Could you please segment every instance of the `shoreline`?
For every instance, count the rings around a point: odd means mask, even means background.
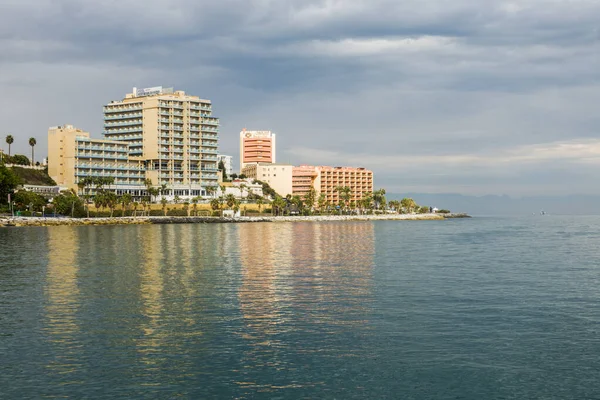
[[[282,216],[238,217],[234,218],[224,217],[210,217],[154,216],[99,218],[78,218],[30,217],[0,217],[0,227],[55,226],[87,226],[164,224],[187,224],[210,223],[246,223],[269,222],[325,222],[348,221],[369,221],[392,220],[404,221],[411,220],[443,220],[455,218],[470,218],[468,214],[454,213],[452,214],[394,214],[372,215],[348,215],[344,216],[336,215],[312,216]]]

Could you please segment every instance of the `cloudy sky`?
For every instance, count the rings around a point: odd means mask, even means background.
[[[13,152],[29,154],[28,137],[38,138],[37,154],[46,155],[48,126],[71,123],[101,138],[103,103],[120,98],[134,87],[169,86],[212,100],[214,113],[221,118],[221,152],[237,157],[240,128],[268,129],[278,133],[278,162],[364,166],[375,171],[376,185],[394,193],[410,192],[525,195],[579,193],[600,194],[600,111],[600,1],[592,0],[260,0],[3,0],[0,4],[0,132],[5,150],[4,136],[9,133],[16,137]]]

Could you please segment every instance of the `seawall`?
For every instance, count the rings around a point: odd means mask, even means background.
[[[72,218],[12,217],[0,218],[0,227],[43,226],[73,226],[106,225],[151,224],[180,224],[203,223],[220,223],[285,222],[320,222],[353,221],[400,220],[444,220],[450,218],[469,218],[468,214],[385,214],[381,215],[363,215],[341,216],[337,215],[317,216],[281,216],[277,217],[271,216],[227,218],[215,217],[176,217],[172,216],[162,217],[158,216],[99,218]]]

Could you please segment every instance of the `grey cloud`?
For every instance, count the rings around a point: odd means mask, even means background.
[[[350,164],[380,157],[468,156],[496,158],[513,148],[597,137],[600,124],[595,107],[599,100],[600,4],[595,1],[440,1],[357,0],[353,1],[291,0],[157,1],[86,2],[71,0],[10,0],[0,5],[0,88],[13,94],[0,100],[0,117],[6,124],[1,128],[17,137],[16,151],[27,152],[26,137],[37,136],[40,155],[48,126],[71,122],[98,135],[101,130],[101,105],[120,97],[134,86],[174,86],[213,100],[215,112],[222,118],[222,151],[237,155],[237,134],[242,127],[276,130],[281,161],[326,163],[328,154],[316,150],[334,151],[337,161]],[[567,190],[591,191],[584,178],[588,171],[600,172],[594,163],[580,165],[548,160],[519,165],[519,172],[502,181],[507,166],[441,165],[434,160],[390,172],[375,162],[378,183],[437,191],[452,185],[458,190],[473,191],[475,186],[493,193],[527,190]],[[544,174],[552,165],[560,165],[573,174]],[[36,118],[30,118],[29,108],[39,109]]]

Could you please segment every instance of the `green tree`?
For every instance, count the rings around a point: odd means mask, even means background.
[[[221,159],[218,164],[218,168],[222,175],[222,181],[225,182],[227,181],[227,177],[225,168],[224,163]]]
[[[317,200],[319,211],[322,215],[327,204],[327,199],[325,193],[321,192]]]
[[[305,194],[304,199],[303,199],[306,206],[309,211],[313,211],[312,210],[315,204],[317,197],[317,193],[316,191],[312,186],[309,191]]]
[[[373,200],[372,193],[368,192],[367,192],[365,193],[364,193],[360,201],[362,209],[372,211],[373,204]]]
[[[189,205],[190,207],[190,203],[187,201],[186,200],[183,204],[183,208],[186,212],[188,217],[190,216],[190,212],[191,212]]]
[[[181,199],[179,195],[175,195],[173,201],[176,204],[178,204]]]
[[[8,145],[8,154],[10,157],[11,153],[11,146],[14,142],[14,137],[10,134],[6,136],[6,142]]]
[[[145,210],[146,212],[147,207],[149,207],[148,201],[145,197],[141,199],[142,215],[143,217]],[[148,214],[149,216],[149,213]]]
[[[384,209],[386,204],[386,199],[385,195],[386,193],[385,189],[380,189],[373,192],[373,199],[375,203],[376,209],[377,207],[378,211],[383,204]]]
[[[220,205],[221,205],[218,199],[217,198],[213,198],[210,202],[210,205],[213,211],[219,211],[220,209]]]
[[[31,165],[31,161],[26,156],[17,154],[17,155],[12,156],[10,162],[17,165],[22,165],[26,166]]]
[[[299,212],[302,212],[303,210],[304,204],[302,200],[299,195],[295,195],[291,197],[292,198],[288,201],[292,204],[297,208]]]
[[[231,209],[232,209],[235,204],[236,200],[235,196],[231,193],[226,195],[225,200],[228,208]]]
[[[351,188],[347,186],[339,186],[334,189],[339,193],[340,203],[341,204],[339,204],[341,208],[346,207],[347,209],[352,194],[351,193]]]
[[[127,194],[122,195],[120,199],[121,204],[122,208],[122,217],[125,216],[125,212],[129,209],[129,206],[133,200],[131,194],[125,193]]]
[[[194,216],[197,216],[197,208],[199,200],[199,198],[198,197],[194,197],[191,199],[193,206]]]
[[[19,178],[8,168],[3,165],[0,165],[0,204],[8,204],[8,196],[19,184]]]
[[[85,217],[85,212],[82,201],[76,194],[70,191],[66,191],[53,198],[52,202],[55,212],[62,215],[70,215],[73,217]]]
[[[31,159],[31,164],[33,167],[34,163],[34,148],[37,143],[36,139],[32,137],[29,140],[29,144],[31,147],[32,156]]]
[[[391,210],[392,209],[397,213],[399,213],[401,206],[400,201],[396,200],[391,200],[388,202],[388,206]]]
[[[136,217],[137,217],[137,210],[139,207],[140,203],[136,201],[135,200],[132,204],[133,208],[133,216]]]
[[[105,193],[105,199],[106,205],[109,209],[111,213],[110,212],[110,217],[113,218],[115,208],[119,202],[119,199],[115,193],[110,191]]]
[[[217,190],[218,189],[214,186],[208,186],[207,188],[206,186],[206,191],[209,196],[211,196],[215,194]]]
[[[258,198],[256,199],[256,203],[258,206],[259,214],[262,213],[262,206],[264,203],[264,202],[263,198]]]
[[[272,208],[272,213],[276,216],[282,215],[287,203],[286,202],[281,196],[277,195],[271,204]]]
[[[97,192],[93,199],[94,203],[95,206],[97,210],[101,210],[105,207],[106,203],[106,197],[104,192]]]
[[[47,203],[45,198],[33,192],[24,190],[18,190],[14,195],[13,200],[16,204],[17,208],[23,210],[32,206],[31,211],[42,211],[42,209]]]
[[[164,197],[161,198],[161,203],[164,216],[168,215],[167,214],[167,206],[168,202],[166,198]]]
[[[271,199],[275,199],[278,195],[274,189],[272,189],[268,183],[259,180],[255,180],[254,183],[259,183],[262,187],[263,194],[270,197]]]
[[[415,201],[411,198],[403,198],[400,203],[403,209],[408,213],[412,213],[418,206]]]

